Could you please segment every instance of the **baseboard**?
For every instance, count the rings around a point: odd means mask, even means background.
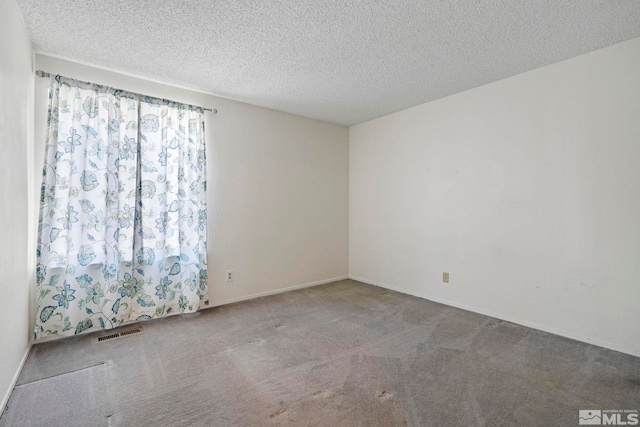
[[[0,409],[0,418],[3,414],[13,390],[15,387],[20,374],[25,364],[33,344],[33,339],[29,343],[21,361],[12,381],[10,386],[6,392],[3,398]]]
[[[201,307],[205,309],[243,301],[249,300],[266,296],[278,294],[286,292],[320,285],[342,280],[348,279],[348,276],[340,276],[334,278],[297,285],[292,286],[269,291],[252,294],[240,297],[227,299],[218,301],[211,301],[207,307]]]
[[[349,279],[380,287],[421,298],[453,307],[507,321],[516,324],[556,335],[605,348],[638,357],[640,357],[640,350],[624,347],[604,341],[583,336],[552,327],[507,316],[503,314],[470,306],[452,301],[410,291],[406,289],[367,279],[360,277],[350,275]]]

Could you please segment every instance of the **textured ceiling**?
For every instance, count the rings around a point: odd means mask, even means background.
[[[640,0],[486,0],[482,1],[402,0],[182,0],[130,1],[108,0],[17,0],[37,52],[161,81],[253,104],[339,124],[352,125],[623,41],[640,36]]]

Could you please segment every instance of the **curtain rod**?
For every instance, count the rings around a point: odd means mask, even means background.
[[[52,75],[49,73],[41,70],[37,70],[34,74],[38,77],[44,78],[48,78]],[[210,108],[200,107],[198,105],[198,108],[202,108],[204,111],[208,111],[214,113],[212,114],[217,114],[217,109],[213,108],[214,109]],[[168,101],[173,102],[173,101],[162,99],[164,101]],[[152,98],[158,98],[156,97],[149,97]],[[141,95],[144,96],[146,95]]]

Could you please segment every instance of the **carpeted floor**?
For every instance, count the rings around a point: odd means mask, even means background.
[[[2,426],[318,426],[575,426],[580,409],[640,409],[640,358],[605,349],[350,280],[324,285],[206,310],[198,316],[169,318],[143,323],[143,333],[97,343],[94,334],[37,344],[32,350],[0,422]]]

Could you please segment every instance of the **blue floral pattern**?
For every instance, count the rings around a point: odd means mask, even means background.
[[[72,335],[100,329],[108,329],[130,322],[195,311],[208,303],[206,253],[206,168],[203,111],[198,108],[55,76],[52,80],[48,117],[49,129],[43,175],[36,274],[38,302],[35,339],[50,335]]]

